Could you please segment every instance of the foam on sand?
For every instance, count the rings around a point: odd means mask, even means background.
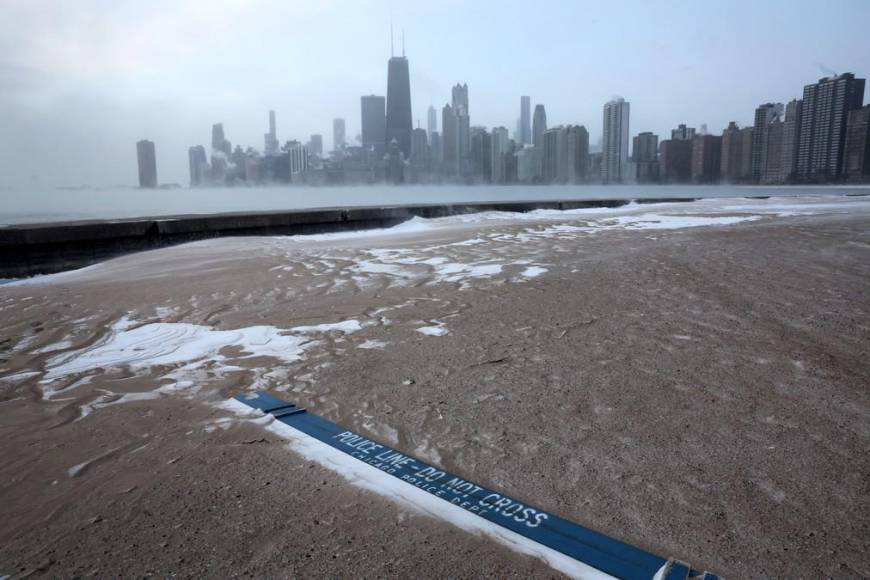
[[[518,553],[539,558],[555,569],[573,578],[593,580],[606,580],[614,577],[480,517],[383,472],[275,419],[263,424],[266,429],[287,440],[287,447],[305,458],[339,474],[351,484],[382,496],[404,507],[436,519],[443,520],[461,529],[474,534],[484,534]],[[242,418],[259,418],[270,417],[236,400],[229,400],[218,405],[222,408]]]

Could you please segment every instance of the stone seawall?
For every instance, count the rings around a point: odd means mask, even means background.
[[[389,227],[415,217],[432,218],[489,211],[526,212],[541,209],[561,210],[602,207],[617,207],[629,204],[630,200],[553,201],[507,202],[344,208],[180,216],[17,225],[0,228],[0,278],[18,278],[41,274],[53,273],[85,266],[122,254],[220,236],[295,235]],[[690,199],[659,199],[655,200],[634,200],[638,203],[694,201]]]

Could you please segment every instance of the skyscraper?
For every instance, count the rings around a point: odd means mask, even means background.
[[[754,181],[760,181],[764,171],[764,162],[767,157],[765,149],[768,140],[767,135],[769,125],[782,114],[783,106],[781,103],[765,103],[757,108],[755,112],[755,119],[753,131],[751,159],[751,174]]]
[[[427,131],[428,131],[430,146],[431,144],[431,136],[433,133],[438,131],[437,118],[437,112],[434,106],[430,105],[427,112]]]
[[[628,159],[629,143],[629,126],[630,104],[621,97],[605,104],[604,108],[603,123],[602,178],[605,183],[616,182],[621,182],[629,177],[625,173]]]
[[[152,141],[142,140],[137,143],[137,156],[138,162],[139,184],[140,188],[157,188],[157,182],[155,146]]]
[[[804,181],[826,181],[835,179],[840,176],[843,168],[843,157],[847,123],[849,111],[862,107],[866,79],[856,79],[852,73],[846,73],[842,75],[820,79],[818,83],[806,85],[803,93],[797,167],[797,178]]]
[[[534,109],[533,122],[533,135],[532,135],[534,147],[543,147],[543,135],[547,128],[547,119],[544,105],[540,104],[537,104]]]
[[[457,83],[452,89],[452,105],[457,114],[463,114],[470,115],[469,110],[468,87],[466,83],[461,85]]]
[[[361,97],[361,134],[362,146],[367,149],[372,149],[380,156],[384,155],[386,151],[386,100],[384,96],[371,95]]]
[[[565,138],[566,133],[565,128],[561,126],[550,128],[543,134],[543,179],[544,183],[564,183],[567,173],[566,169],[567,161],[566,157]]]
[[[850,182],[870,182],[870,104],[859,109],[854,109],[849,112],[845,142],[844,161],[844,177]]]
[[[274,110],[269,110],[269,132],[264,135],[264,154],[268,156],[278,155],[279,150],[279,144],[276,132],[276,115]]]
[[[491,136],[484,127],[471,127],[471,144],[472,174],[475,181],[482,182],[489,182],[492,178],[492,141]]]
[[[521,145],[526,145],[531,143],[531,126],[530,103],[530,96],[521,96],[521,108],[519,132],[519,141]]]
[[[412,150],[410,159],[410,163],[417,169],[422,169],[428,166],[429,158],[428,151],[427,132],[421,128],[417,128],[412,131]]]
[[[456,84],[452,89],[452,109],[457,118],[458,162],[458,171],[461,175],[465,175],[471,171],[471,157],[470,122],[469,107],[468,84]]]
[[[510,151],[509,136],[508,128],[503,127],[497,127],[492,130],[491,141],[492,163],[491,162],[492,180],[493,183],[506,183],[508,176],[505,161],[505,155]]]
[[[410,139],[412,127],[412,116],[409,74],[409,67],[407,58],[403,55],[402,57],[391,57],[388,63],[388,80],[386,106],[386,139],[387,143],[395,139],[399,145],[400,150],[407,159],[410,154]]]
[[[224,131],[222,123],[213,124],[212,133],[212,153],[221,152],[228,158],[232,152],[231,142],[225,138]]]
[[[344,148],[345,144],[345,120],[341,118],[337,118],[333,120],[333,150],[338,151]]]
[[[455,175],[458,173],[459,159],[459,120],[452,106],[447,103],[442,110],[442,132],[441,136],[442,154],[442,164],[444,173],[448,175]]]
[[[193,187],[201,185],[205,182],[209,167],[205,149],[202,145],[189,147],[189,159],[190,181],[190,186]]]

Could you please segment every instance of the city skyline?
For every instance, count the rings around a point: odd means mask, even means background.
[[[427,108],[450,102],[450,87],[467,82],[474,99],[472,124],[514,129],[519,113],[519,96],[530,95],[532,104],[545,103],[550,126],[582,123],[589,131],[593,148],[602,138],[601,104],[619,95],[632,103],[632,128],[664,136],[678,123],[722,129],[733,119],[743,126],[752,125],[755,108],[764,101],[785,102],[801,97],[800,87],[833,71],[865,76],[870,68],[870,42],[864,30],[870,7],[864,2],[836,1],[807,19],[812,2],[733,3],[726,9],[667,5],[655,9],[640,1],[615,8],[575,5],[558,19],[553,8],[529,13],[522,24],[481,8],[466,11],[446,39],[438,24],[457,7],[451,2],[409,7],[378,3],[364,8],[342,3],[284,8],[266,1],[269,10],[289,10],[298,35],[281,35],[273,13],[268,22],[233,2],[209,12],[192,1],[141,9],[140,23],[119,7],[97,16],[95,39],[86,34],[89,20],[76,9],[49,2],[12,2],[12,12],[0,29],[0,46],[9,48],[0,70],[13,90],[5,92],[0,119],[16,143],[3,145],[4,181],[25,184],[33,174],[41,183],[59,185],[129,183],[136,162],[120,152],[142,138],[156,142],[161,181],[185,183],[188,169],[187,150],[218,119],[238,143],[263,147],[263,111],[277,110],[279,138],[305,140],[312,134],[330,134],[332,118],[347,118],[347,140],[352,143],[359,134],[359,96],[386,92],[385,60],[389,55],[389,20],[392,11],[397,41],[404,29],[406,55],[411,59],[412,127],[427,127]],[[496,46],[483,46],[470,31],[489,18],[498,18],[502,33],[525,41]],[[169,47],[159,45],[161,26],[171,15],[177,24],[202,24],[191,37],[165,40],[180,57],[169,58]],[[309,46],[318,46],[317,68],[296,62],[289,75],[284,69],[286,59]],[[627,39],[627,48],[608,59],[606,67],[592,58],[601,44]],[[262,31],[265,45],[253,62],[241,52],[245,37]],[[351,54],[325,45],[326,29],[354,45]],[[53,38],[41,43],[15,34],[26,23],[34,38]],[[749,66],[759,52],[770,54],[767,67]],[[499,4],[505,13],[529,12],[518,3]],[[64,18],[39,19],[47,4]],[[525,28],[547,32],[533,43]],[[111,58],[96,58],[111,48]],[[573,26],[571,35],[555,33]]]

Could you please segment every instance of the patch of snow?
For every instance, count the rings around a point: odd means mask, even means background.
[[[537,277],[549,271],[545,268],[537,266],[532,266],[525,269],[520,275],[527,278],[532,278]]]
[[[365,349],[381,349],[385,348],[388,343],[383,341],[375,340],[367,340],[359,345],[358,344],[358,348]]]
[[[441,324],[437,326],[428,326],[416,328],[415,331],[425,335],[432,336],[442,336],[448,334],[449,330]]]

